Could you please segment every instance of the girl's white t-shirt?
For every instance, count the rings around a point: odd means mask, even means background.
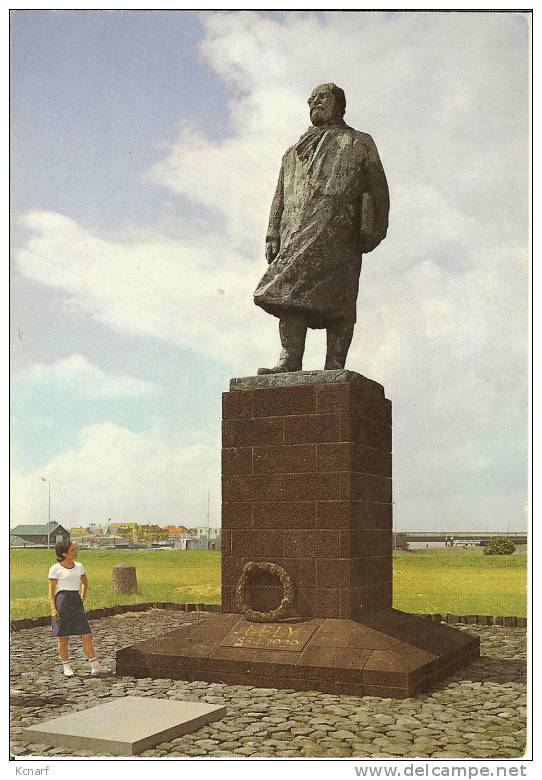
[[[62,590],[75,591],[79,591],[81,578],[85,573],[84,566],[75,560],[73,568],[69,569],[65,567],[60,563],[55,563],[49,570],[48,578],[57,580],[55,594]]]

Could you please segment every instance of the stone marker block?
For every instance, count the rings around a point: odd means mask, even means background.
[[[98,754],[109,753],[118,756],[131,756],[152,748],[159,743],[169,741],[196,730],[209,723],[224,718],[227,708],[208,704],[175,700],[127,696],[88,709],[75,712],[26,728],[22,734],[31,742],[69,748],[77,750],[91,750]]]

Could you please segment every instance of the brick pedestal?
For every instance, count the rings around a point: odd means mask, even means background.
[[[281,565],[292,577],[297,593],[295,609],[303,617],[358,618],[361,608],[384,609],[392,606],[392,567],[391,402],[385,398],[382,386],[358,374],[345,370],[256,377],[232,381],[230,392],[223,393],[223,419],[222,600],[223,612],[236,612],[235,589],[246,561],[269,561]],[[277,606],[283,592],[277,580],[266,573],[253,577],[252,606],[265,612]]]
[[[392,609],[391,406],[380,385],[359,375],[344,371],[312,372],[234,379],[223,399],[222,613],[117,651],[116,672],[121,675],[192,680],[363,696],[404,697],[416,695],[450,672],[479,657],[479,637]],[[287,571],[296,587],[293,615],[283,621],[251,622],[239,613],[234,594],[245,562],[274,562]],[[276,607],[283,593],[277,577],[254,572],[249,597],[253,609],[266,612]]]

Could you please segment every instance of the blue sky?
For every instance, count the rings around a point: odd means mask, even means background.
[[[375,137],[388,176],[392,201],[389,238],[363,262],[357,328],[347,366],[383,383],[394,405],[394,494],[397,528],[523,528],[525,524],[528,278],[528,23],[522,14],[302,13],[131,11],[16,11],[11,14],[12,238],[12,419],[13,523],[41,521],[47,507],[41,474],[51,478],[54,517],[69,527],[108,519],[203,524],[209,490],[212,523],[219,525],[220,396],[231,376],[248,375],[277,356],[276,321],[253,307],[251,294],[264,267],[263,244],[268,211],[282,153],[307,127],[306,98],[315,84],[333,79],[347,91],[347,122]],[[311,334],[305,368],[321,368],[323,334]]]

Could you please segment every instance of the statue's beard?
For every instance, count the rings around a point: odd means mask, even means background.
[[[313,125],[318,127],[329,123],[337,118],[332,110],[326,109],[322,107],[318,107],[310,110],[310,118]]]

